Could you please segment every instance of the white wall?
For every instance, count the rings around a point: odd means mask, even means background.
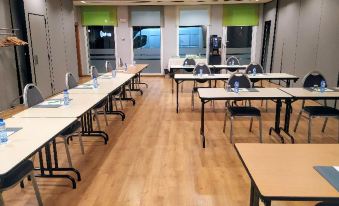
[[[132,31],[128,24],[128,20],[129,16],[128,7],[126,6],[120,6],[116,8],[118,9],[117,10],[118,26],[115,31],[116,33],[115,46],[116,44],[116,57],[117,61],[120,57],[124,63],[131,64],[133,61],[133,48],[132,50],[133,44],[132,35]]]
[[[177,31],[178,33],[177,24],[177,10],[176,6],[167,6],[165,7],[164,8],[164,17],[165,15],[164,22],[164,26],[162,29],[162,48],[161,46],[162,52],[162,68],[168,68],[168,64],[169,58],[173,57],[178,55],[178,47],[175,45],[178,45],[178,40],[177,35],[178,37]]]
[[[12,101],[19,96],[17,74],[15,62],[15,55],[13,47],[9,47],[5,48],[0,48],[0,92],[1,96],[0,101],[0,111],[5,109],[9,107]],[[0,0],[0,28],[11,28],[10,12],[10,8],[7,0]],[[4,38],[6,36],[0,36],[0,38]],[[5,31],[0,31],[0,33],[7,32]]]

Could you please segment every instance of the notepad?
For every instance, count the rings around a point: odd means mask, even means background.
[[[254,88],[239,88],[239,92],[258,92],[258,90]],[[234,92],[234,88],[233,88],[230,90]]]
[[[324,178],[339,192],[339,166],[315,166],[314,169]]]
[[[309,88],[305,88],[308,90],[312,92],[321,92],[319,86],[318,88],[314,88],[313,87]],[[333,90],[335,89],[325,88],[324,92],[333,92],[336,90]]]
[[[94,88],[92,84],[85,84],[83,85],[79,85],[73,89],[93,89]]]
[[[60,107],[64,105],[64,103],[63,99],[48,99],[50,100],[45,100],[45,101],[37,105],[33,106],[33,108],[56,108]],[[69,99],[70,102],[73,99]]]
[[[12,135],[22,129],[23,128],[6,128],[7,135],[8,137]]]

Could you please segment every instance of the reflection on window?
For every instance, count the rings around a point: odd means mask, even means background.
[[[133,47],[134,49],[139,48],[160,48],[161,41],[160,40],[161,36],[159,27],[133,27]]]
[[[112,26],[88,26],[88,30],[89,48],[92,49],[115,49],[114,34],[114,27]]]
[[[185,57],[183,56],[190,55],[195,55],[206,56],[206,27],[204,26],[180,26],[179,29],[179,55]]]

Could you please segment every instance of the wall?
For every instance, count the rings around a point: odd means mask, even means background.
[[[19,96],[18,85],[15,57],[14,48],[12,47],[8,47],[4,48],[0,48],[0,92],[1,96],[0,101],[0,111],[5,109],[9,107],[12,101]],[[8,0],[0,0],[0,28],[11,28],[11,24],[10,7]],[[0,38],[6,37],[1,35],[0,35]],[[7,32],[5,31],[0,31],[0,33]]]
[[[279,2],[275,48],[273,63],[273,72],[286,72],[294,74],[302,78],[306,74],[311,71],[317,70],[323,73],[327,79],[330,86],[336,86],[339,69],[339,64],[337,60],[339,56],[338,48],[339,44],[339,28],[338,24],[339,14],[337,11],[339,7],[339,1],[327,0],[285,0]],[[272,1],[271,5],[265,5],[264,16],[264,20],[274,20],[275,9]],[[301,86],[301,81],[298,81],[297,85]],[[270,38],[273,39],[273,31]]]
[[[164,17],[165,15],[164,22],[164,26],[162,29],[162,47],[161,45],[162,53],[162,68],[168,68],[168,62],[171,57],[179,55],[178,54],[178,47],[175,46],[178,45],[177,31],[178,33],[177,26],[177,10],[176,6],[168,6],[164,7]]]
[[[132,43],[133,45],[132,35],[132,31],[128,24],[128,14],[129,16],[128,7],[126,6],[119,6],[117,9],[118,26],[115,31],[116,35],[115,43],[116,47],[116,59],[117,59],[121,58],[124,63],[131,64],[133,60]]]
[[[68,72],[72,72],[76,78],[78,77],[76,47],[75,38],[74,21],[73,4],[72,0],[37,0],[33,1],[29,0],[24,0],[26,20],[28,17],[28,13],[34,13],[36,14],[45,15],[49,47],[50,51],[45,51],[50,53],[50,70],[52,71],[53,93],[57,93],[61,91],[65,88],[65,74]],[[33,62],[31,56],[31,66],[33,69]],[[28,29],[28,22],[27,27]]]

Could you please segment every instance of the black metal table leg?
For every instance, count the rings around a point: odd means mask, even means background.
[[[202,98],[201,101],[201,123],[200,134],[203,148],[205,148],[205,141],[204,126],[204,111],[205,103],[206,103]]]
[[[282,104],[282,103],[281,99],[277,99],[276,104],[276,109],[275,120],[275,124],[274,129],[272,126],[269,131],[269,135],[271,135],[272,131],[273,131],[279,136],[282,143],[284,143],[284,139],[280,133],[280,115]]]
[[[105,108],[106,115],[117,115],[121,116],[123,122],[125,120],[125,116],[126,117],[124,112],[120,111],[114,111],[113,109],[113,105],[112,101],[113,101],[112,95],[111,93],[108,97],[108,102]],[[98,112],[99,114],[103,114],[103,112],[101,111]]]
[[[251,182],[250,200],[250,206],[259,206],[259,192],[255,184],[256,183]]]
[[[180,82],[176,81],[176,111],[178,114],[179,110],[179,83]]]
[[[294,138],[289,132],[290,117],[292,112],[291,113],[292,109],[292,100],[290,99],[286,99],[285,101],[286,105],[285,118],[284,124],[284,128],[281,128],[280,126],[280,131],[282,131],[290,137],[292,143],[295,143],[295,139]]]
[[[130,101],[132,101],[133,105],[134,107],[136,102],[134,98],[130,97],[131,98],[126,97],[126,89],[124,84],[123,89],[123,98],[122,96],[121,100]]]
[[[42,152],[40,150],[39,152],[39,156],[40,168],[35,168],[35,170],[39,170],[41,173],[34,176],[41,178],[65,178],[71,181],[73,189],[76,189],[76,182],[74,178],[72,176],[63,174],[56,174],[53,172],[74,172],[77,176],[78,181],[81,181],[81,176],[79,171],[74,168],[60,168],[58,164],[58,160],[56,144],[55,138],[52,142],[53,146],[54,167],[51,160],[52,157],[50,147],[50,143],[48,142],[45,146],[45,154],[47,166],[46,168],[44,167],[43,160]],[[49,172],[46,175],[45,171]]]

